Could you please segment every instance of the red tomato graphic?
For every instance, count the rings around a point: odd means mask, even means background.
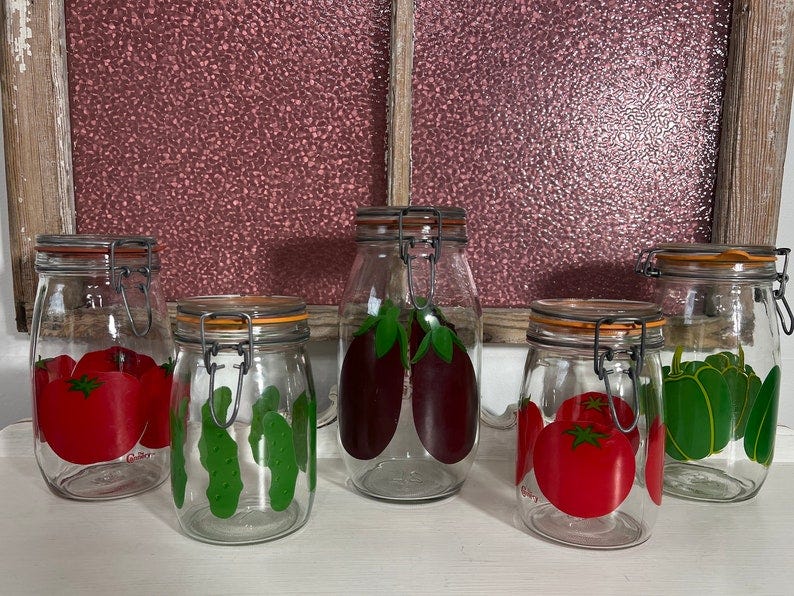
[[[533,461],[536,479],[540,489],[549,501],[559,510],[574,517],[589,518],[599,517],[613,512],[627,497],[633,484],[636,466],[631,444],[621,432],[609,426],[593,422],[555,421],[542,430],[535,443]]]
[[[535,441],[543,428],[543,422],[541,412],[536,404],[526,398],[521,401],[518,411],[517,421],[516,475],[515,479],[516,485],[520,484],[524,477],[532,468],[532,458]]]
[[[651,425],[649,432],[647,456],[645,470],[645,476],[647,489],[652,500],[658,505],[662,503],[665,443],[666,430],[665,426],[657,416]]]
[[[147,411],[147,425],[144,433],[140,440],[141,445],[154,449],[169,446],[170,438],[169,405],[175,363],[170,357],[167,363],[149,369],[141,376],[141,396],[144,403],[148,404]]]
[[[607,394],[599,392],[588,392],[567,399],[562,403],[555,416],[555,421],[583,421],[596,422],[611,427],[616,428],[610,411],[608,398]],[[625,428],[630,426],[634,420],[635,414],[630,405],[620,397],[612,396],[619,422]],[[639,432],[636,428],[626,434],[635,454],[639,447]]]
[[[70,376],[76,364],[73,358],[67,355],[60,355],[53,358],[42,359],[41,356],[34,365],[34,373],[33,377],[34,387],[34,404],[35,410],[33,419],[36,430],[36,435],[41,442],[46,442],[46,438],[44,433],[38,423],[38,412],[40,408],[40,401],[44,390],[48,383],[57,379]]]
[[[143,431],[146,420],[145,412],[140,397],[140,382],[129,374],[118,372],[104,372],[75,378],[58,379],[48,384],[42,395],[39,413],[39,423],[53,451],[65,460],[77,464],[89,464],[116,459],[130,450],[137,442]]]
[[[78,362],[72,374],[76,379],[86,374],[101,372],[123,372],[139,378],[148,370],[156,366],[155,361],[147,355],[136,353],[135,351],[117,346],[84,354]]]

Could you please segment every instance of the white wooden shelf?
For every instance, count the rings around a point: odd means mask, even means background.
[[[350,491],[342,462],[334,454],[333,426],[320,431],[318,488],[312,516],[305,528],[276,542],[240,547],[211,546],[190,539],[179,533],[167,484],[138,497],[105,502],[75,502],[56,497],[46,488],[33,458],[30,422],[23,422],[0,430],[0,593],[167,594],[395,593],[650,594],[790,594],[794,588],[794,507],[790,506],[794,485],[794,432],[779,428],[776,459],[766,483],[755,500],[733,505],[701,504],[666,498],[650,541],[625,550],[589,551],[547,543],[526,532],[516,518],[510,431],[484,431],[479,458],[461,492],[448,500],[422,505],[397,505],[370,500]]]

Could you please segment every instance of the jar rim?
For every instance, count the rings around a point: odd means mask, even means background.
[[[123,235],[76,234],[44,234],[36,236],[35,251],[50,253],[81,254],[101,254],[109,252],[112,245],[116,243],[115,253],[132,254],[145,254],[150,246],[151,252],[158,252],[162,250],[162,246],[158,244],[156,238],[152,236],[136,235],[127,236]]]
[[[777,257],[788,250],[766,245],[739,245],[692,243],[669,243],[655,246],[640,253],[635,268],[635,272],[650,277],[659,277],[663,276],[689,278],[702,277],[712,279],[766,280],[775,279],[777,275],[776,267]]]
[[[448,206],[379,206],[359,207],[356,211],[356,242],[389,241],[404,239],[412,239],[436,237],[443,241],[466,242],[466,212],[464,208]]]
[[[178,300],[177,307],[177,321],[183,321],[187,322],[198,321],[202,316],[216,313],[220,315],[206,322],[216,327],[233,326],[240,326],[240,321],[229,316],[223,316],[223,313],[236,312],[248,315],[254,325],[266,325],[308,320],[305,301],[299,297],[289,296],[231,295],[214,295],[190,297]]]
[[[644,340],[647,348],[661,347],[663,342],[661,331],[666,321],[659,306],[649,302],[628,300],[600,299],[557,298],[532,301],[530,307],[529,323],[526,336],[529,342],[559,345],[590,346],[599,338],[609,341],[628,341]],[[653,334],[653,338],[643,337],[649,332]]]

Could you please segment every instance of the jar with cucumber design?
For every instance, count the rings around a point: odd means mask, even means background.
[[[304,525],[309,517],[316,485],[316,402],[309,362],[304,347],[310,336],[304,301],[293,297],[213,296],[184,299],[178,302],[176,340],[179,349],[171,398],[171,479],[173,500],[180,525],[185,534],[208,543],[241,544],[270,540],[289,534]]]
[[[785,298],[789,249],[760,246],[733,246],[710,244],[668,244],[644,250],[637,259],[636,272],[655,279],[655,299],[667,320],[663,361],[664,420],[667,427],[664,491],[671,495],[700,501],[733,502],[749,499],[760,490],[773,459],[781,376],[778,317],[785,333],[791,334],[794,327],[791,310]]]

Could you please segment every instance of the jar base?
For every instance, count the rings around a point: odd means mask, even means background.
[[[650,536],[650,528],[625,513],[617,512],[597,518],[577,518],[561,512],[548,503],[535,506],[527,517],[521,517],[528,529],[546,539],[567,545],[597,549],[614,549],[630,547],[646,541]]]
[[[308,511],[294,501],[284,511],[274,511],[268,508],[264,510],[260,501],[254,498],[240,501],[237,512],[229,518],[218,518],[210,510],[209,506],[199,507],[181,514],[179,521],[184,533],[190,537],[203,542],[222,545],[240,545],[271,541],[285,536],[297,530],[305,524],[308,519]]]
[[[458,493],[464,481],[449,471],[447,465],[437,462],[412,458],[398,459],[394,458],[380,462],[374,467],[351,479],[353,486],[364,495],[375,499],[400,502],[414,502],[438,500]]]
[[[126,462],[104,463],[80,469],[78,472],[49,479],[45,478],[50,488],[56,495],[75,500],[109,500],[132,496],[145,492],[160,485],[169,476],[161,461],[138,462],[133,466]]]
[[[748,481],[743,481],[734,477],[719,469],[692,463],[675,463],[668,460],[665,464],[664,475],[664,493],[674,497],[697,501],[718,502],[738,502],[753,498],[761,486]]]

